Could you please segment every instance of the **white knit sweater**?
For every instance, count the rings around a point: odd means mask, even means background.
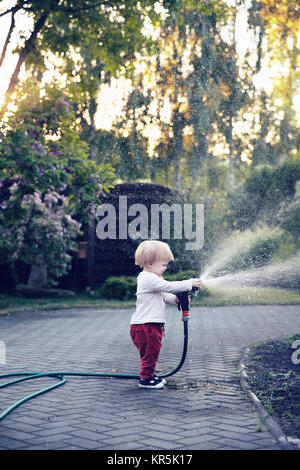
[[[137,296],[136,309],[131,318],[130,324],[141,324],[150,322],[161,323],[165,323],[166,319],[165,310],[165,303],[169,304],[176,305],[176,297],[173,293],[192,290],[192,279],[181,281],[166,281],[161,277],[151,272],[143,271],[137,276]]]

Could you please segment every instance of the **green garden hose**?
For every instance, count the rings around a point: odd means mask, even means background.
[[[0,378],[19,377],[13,380],[0,384],[0,388],[8,387],[8,386],[25,381],[46,377],[52,377],[58,379],[58,382],[50,386],[46,387],[23,398],[14,403],[6,409],[0,414],[0,420],[1,420],[19,406],[25,402],[56,388],[63,385],[66,381],[65,375],[66,376],[97,377],[102,378],[102,377],[124,379],[140,379],[139,375],[133,374],[116,374],[98,373],[76,372],[59,371],[57,372],[15,372],[0,375]],[[170,372],[163,374],[157,376],[160,378],[164,378],[175,374],[180,370],[185,360],[187,351],[188,341],[188,316],[185,311],[182,317],[184,329],[184,342],[181,360],[175,369]]]

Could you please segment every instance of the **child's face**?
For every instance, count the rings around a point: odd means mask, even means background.
[[[153,263],[146,266],[146,270],[154,273],[159,276],[163,276],[161,275],[166,271],[168,263],[168,260],[158,260],[154,262]]]

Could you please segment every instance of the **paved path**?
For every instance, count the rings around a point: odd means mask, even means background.
[[[288,336],[300,332],[299,306],[238,306],[232,307],[205,308],[191,307],[189,327],[190,339],[187,358],[182,370],[173,377],[173,384],[163,390],[153,391],[139,389],[135,380],[102,379],[69,377],[65,385],[20,406],[0,422],[0,449],[99,449],[134,450],[251,449],[279,449],[272,434],[260,421],[256,409],[241,389],[239,381],[235,375],[243,348],[251,342]],[[21,370],[53,371],[58,370],[139,373],[139,358],[127,332],[131,310],[99,310],[82,309],[76,310],[0,315],[0,340],[6,344],[6,364],[0,364],[2,373]],[[159,371],[172,370],[180,360],[182,348],[183,330],[179,312],[173,307],[168,307],[166,334],[159,364]],[[53,383],[52,379],[39,379],[39,383],[25,383],[0,390],[1,411],[18,399],[47,384]]]

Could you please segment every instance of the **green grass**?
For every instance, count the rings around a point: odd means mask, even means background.
[[[134,307],[135,303],[135,300],[128,301],[96,299],[86,295],[79,295],[75,297],[63,298],[47,298],[31,299],[19,296],[8,296],[0,295],[0,314],[5,314],[24,311],[37,311],[46,310],[63,309],[86,308],[125,308]]]
[[[207,307],[233,305],[266,305],[270,304],[289,305],[293,305],[300,304],[300,293],[294,290],[270,288],[249,288],[215,287],[209,289],[206,296],[202,297],[199,295],[192,299],[191,306],[203,306]],[[5,314],[23,311],[35,311],[59,309],[88,308],[95,308],[99,309],[108,308],[134,308],[135,304],[135,299],[123,301],[119,300],[110,300],[95,298],[82,294],[75,297],[54,299],[50,298],[31,299],[19,296],[0,295],[0,314]]]
[[[295,290],[287,289],[269,288],[247,287],[230,287],[211,287],[208,291],[209,295],[198,299],[197,296],[192,300],[192,305],[214,306],[231,305],[266,305],[270,304],[287,305],[293,305],[300,304],[300,292]]]

